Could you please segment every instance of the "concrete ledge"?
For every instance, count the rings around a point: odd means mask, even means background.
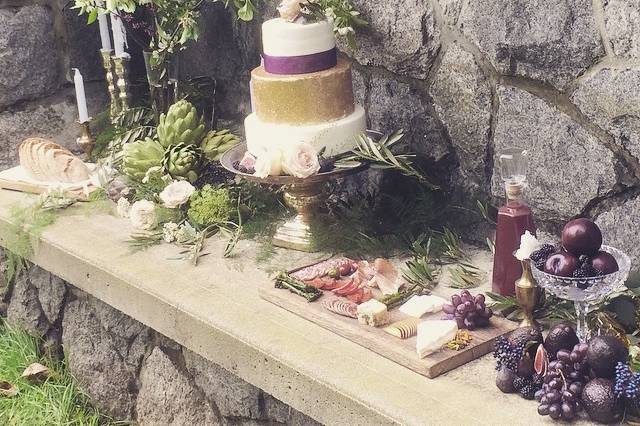
[[[268,274],[253,264],[254,244],[242,241],[233,259],[223,259],[216,254],[222,252],[223,240],[210,243],[211,256],[205,256],[196,268],[184,262],[166,259],[176,256],[177,248],[165,245],[132,255],[125,243],[130,231],[125,221],[106,215],[88,216],[75,207],[62,215],[54,226],[46,230],[32,261],[45,269],[211,361],[216,363],[296,409],[325,424],[371,425],[376,424],[507,424],[514,425],[545,421],[536,414],[536,405],[517,397],[500,394],[495,388],[492,358],[486,357],[434,380],[427,379],[370,351],[258,298],[256,286],[271,285]],[[21,194],[0,190],[0,222],[8,220],[8,207],[27,198]]]

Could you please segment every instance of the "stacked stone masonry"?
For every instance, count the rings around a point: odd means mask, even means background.
[[[34,335],[44,336],[44,348],[57,356],[67,356],[70,369],[82,388],[101,411],[117,420],[134,420],[141,425],[174,426],[195,425],[318,425],[315,421],[239,378],[234,374],[190,351],[39,267],[34,265],[20,275],[10,287],[0,282],[0,317],[6,316],[9,322],[23,327]]]

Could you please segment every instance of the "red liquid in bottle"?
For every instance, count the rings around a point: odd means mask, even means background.
[[[505,296],[511,296],[515,294],[515,283],[520,277],[522,273],[522,267],[520,261],[515,258],[514,253],[520,246],[521,236],[528,230],[535,236],[536,230],[531,209],[521,200],[509,200],[506,205],[499,209],[497,220],[495,250],[493,269],[492,292]]]

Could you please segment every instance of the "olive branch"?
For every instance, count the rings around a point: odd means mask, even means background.
[[[430,182],[424,174],[413,166],[413,159],[417,156],[414,154],[394,154],[391,149],[399,143],[404,137],[404,131],[401,129],[392,133],[382,136],[380,140],[375,141],[368,135],[364,133],[356,136],[356,147],[349,153],[335,162],[335,167],[342,168],[350,168],[364,161],[369,163],[371,168],[378,169],[393,169],[397,170],[406,176],[414,178],[432,190],[436,190],[440,187]]]

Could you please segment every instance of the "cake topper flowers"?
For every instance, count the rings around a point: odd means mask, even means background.
[[[292,22],[301,16],[301,11],[302,5],[308,4],[308,0],[282,0],[277,8],[281,18],[288,21]]]
[[[368,25],[367,21],[361,18],[359,11],[357,11],[351,0],[305,0],[300,6],[299,14],[304,18],[305,22],[309,23],[327,20],[333,24],[334,32],[338,35],[346,37],[349,44],[354,49],[355,45],[354,35],[357,29]],[[290,0],[283,0],[284,3]]]

